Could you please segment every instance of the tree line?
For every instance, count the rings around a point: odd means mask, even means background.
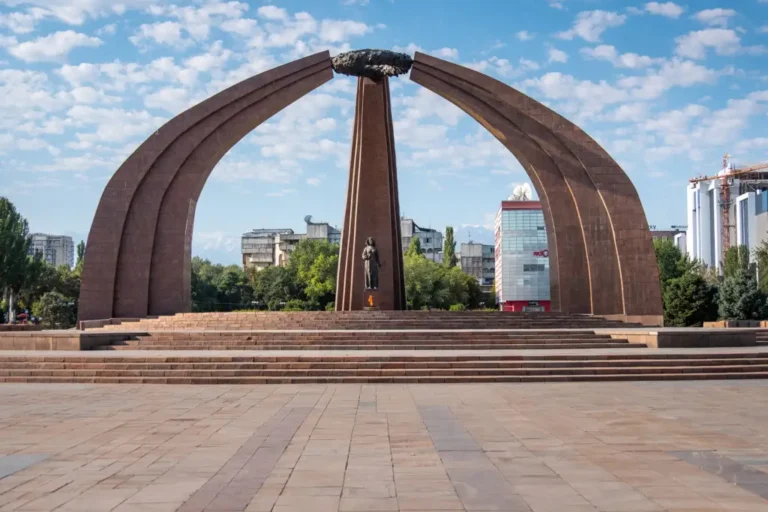
[[[192,264],[192,302],[194,311],[230,311],[246,309],[297,311],[306,310],[334,310],[339,246],[323,240],[304,239],[298,243],[285,266],[271,266],[259,271],[252,269],[244,270],[238,265],[222,266],[198,257],[194,258]],[[473,309],[483,306],[483,295],[477,280],[457,268],[452,228],[447,230],[444,264],[439,264],[424,257],[418,238],[413,238],[404,256],[404,275],[407,309]]]
[[[768,245],[765,241],[753,253],[755,263],[751,263],[749,249],[743,245],[729,248],[726,252],[721,273],[687,257],[670,239],[655,239],[654,244],[662,292],[665,325],[678,327],[699,326],[708,321],[723,320],[759,320],[768,318]]]
[[[31,240],[27,221],[7,198],[0,197],[0,291],[2,295],[0,302],[0,321],[15,322],[18,314],[27,311],[32,315],[43,319],[44,326],[50,328],[68,328],[74,326],[77,315],[77,301],[79,294],[84,252],[84,245],[81,241],[77,248],[78,259],[75,268],[71,269],[66,265],[55,267],[48,264],[41,254],[29,255]]]
[[[277,310],[332,310],[334,306],[339,247],[326,241],[305,239],[298,243],[286,266],[244,271],[239,265],[219,265],[197,257],[192,260],[192,302],[194,311]],[[751,255],[745,246],[732,247],[726,252],[721,272],[692,260],[678,249],[671,240],[657,239],[654,244],[662,290],[665,326],[697,326],[712,320],[755,320],[768,318],[768,243],[763,242]],[[0,322],[14,322],[18,314],[27,311],[40,319],[46,328],[69,328],[75,325],[85,247],[83,241],[77,245],[77,263],[73,270],[67,266],[51,267],[40,254],[28,255],[31,241],[28,223],[8,199],[0,197]],[[456,309],[495,308],[493,291],[490,298],[484,296],[476,279],[458,269],[453,229],[446,228],[443,264],[424,258],[418,238],[414,238],[403,256],[407,309]]]

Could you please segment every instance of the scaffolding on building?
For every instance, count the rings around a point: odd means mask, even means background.
[[[690,179],[691,183],[710,181],[716,181],[720,183],[720,197],[721,251],[721,259],[725,262],[725,254],[731,246],[731,229],[736,227],[731,223],[732,191],[734,180],[738,180],[738,195],[748,192],[753,192],[768,185],[768,162],[758,164],[740,168],[733,166],[730,154],[724,154],[722,170],[716,175],[710,176],[700,176]]]

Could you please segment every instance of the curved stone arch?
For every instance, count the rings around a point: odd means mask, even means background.
[[[80,320],[176,313],[190,310],[190,270],[192,233],[197,200],[214,166],[234,144],[268,118],[333,77],[330,55],[327,51],[280,66],[235,85],[180,114],[160,128],[131,155],[110,180],[102,196],[89,235],[80,301]],[[621,169],[599,145],[578,127],[522,93],[481,73],[417,52],[411,78],[462,108],[493,134],[516,156],[528,173],[540,197],[550,240],[552,306],[564,312],[661,318],[661,303],[658,274],[645,215],[635,188]]]
[[[472,115],[517,156],[533,180],[543,202],[549,210],[548,232],[554,235],[559,279],[574,277],[563,275],[563,248],[567,246],[558,240],[561,233],[558,224],[565,214],[551,210],[558,205],[551,196],[551,187],[534,178],[537,174],[530,162],[526,163],[536,151],[523,152],[511,142],[505,142],[506,134],[524,124],[527,135],[533,133],[542,152],[548,144],[553,150],[549,155],[557,154],[556,165],[561,169],[562,186],[568,189],[578,211],[585,251],[593,260],[587,264],[591,294],[591,313],[609,315],[620,314],[626,317],[661,317],[662,310],[657,268],[646,217],[636,190],[622,169],[594,140],[574,124],[522,93],[481,73],[417,52],[410,79],[426,86]],[[568,293],[559,292],[561,310],[569,311],[572,305],[567,302]],[[522,159],[517,155],[522,152],[527,153]],[[459,97],[472,105],[464,105]],[[490,126],[489,118],[497,122]]]
[[[232,119],[237,118],[241,124],[243,116],[237,117],[240,112],[248,111],[250,131],[268,118],[333,77],[329,52],[325,51],[275,68],[245,80],[213,96],[170,120],[145,141],[121,166],[108,183],[99,203],[88,239],[78,315],[80,320],[105,319],[115,317],[142,317],[150,313],[149,304],[153,268],[146,256],[153,254],[158,230],[167,193],[178,174],[205,140],[215,140],[221,145],[227,145],[220,135],[231,136],[232,130],[219,131]],[[191,242],[191,222],[202,185],[188,189],[187,208],[183,217],[174,219],[175,226],[189,227]],[[175,254],[153,270],[160,273],[182,272],[180,267],[189,266],[189,253]],[[189,298],[175,301],[173,313],[183,311],[190,304]],[[202,173],[207,176],[226,150]],[[242,135],[230,143],[230,148]]]

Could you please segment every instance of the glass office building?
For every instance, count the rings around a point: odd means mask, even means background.
[[[536,201],[503,201],[495,222],[496,263],[495,268],[496,300],[503,311],[550,311],[550,292],[549,263],[546,228],[540,202]]]

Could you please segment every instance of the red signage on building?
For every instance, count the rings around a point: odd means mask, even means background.
[[[543,249],[545,250],[533,252],[535,253],[532,254],[537,257],[547,257],[549,256],[549,252],[548,249]]]

